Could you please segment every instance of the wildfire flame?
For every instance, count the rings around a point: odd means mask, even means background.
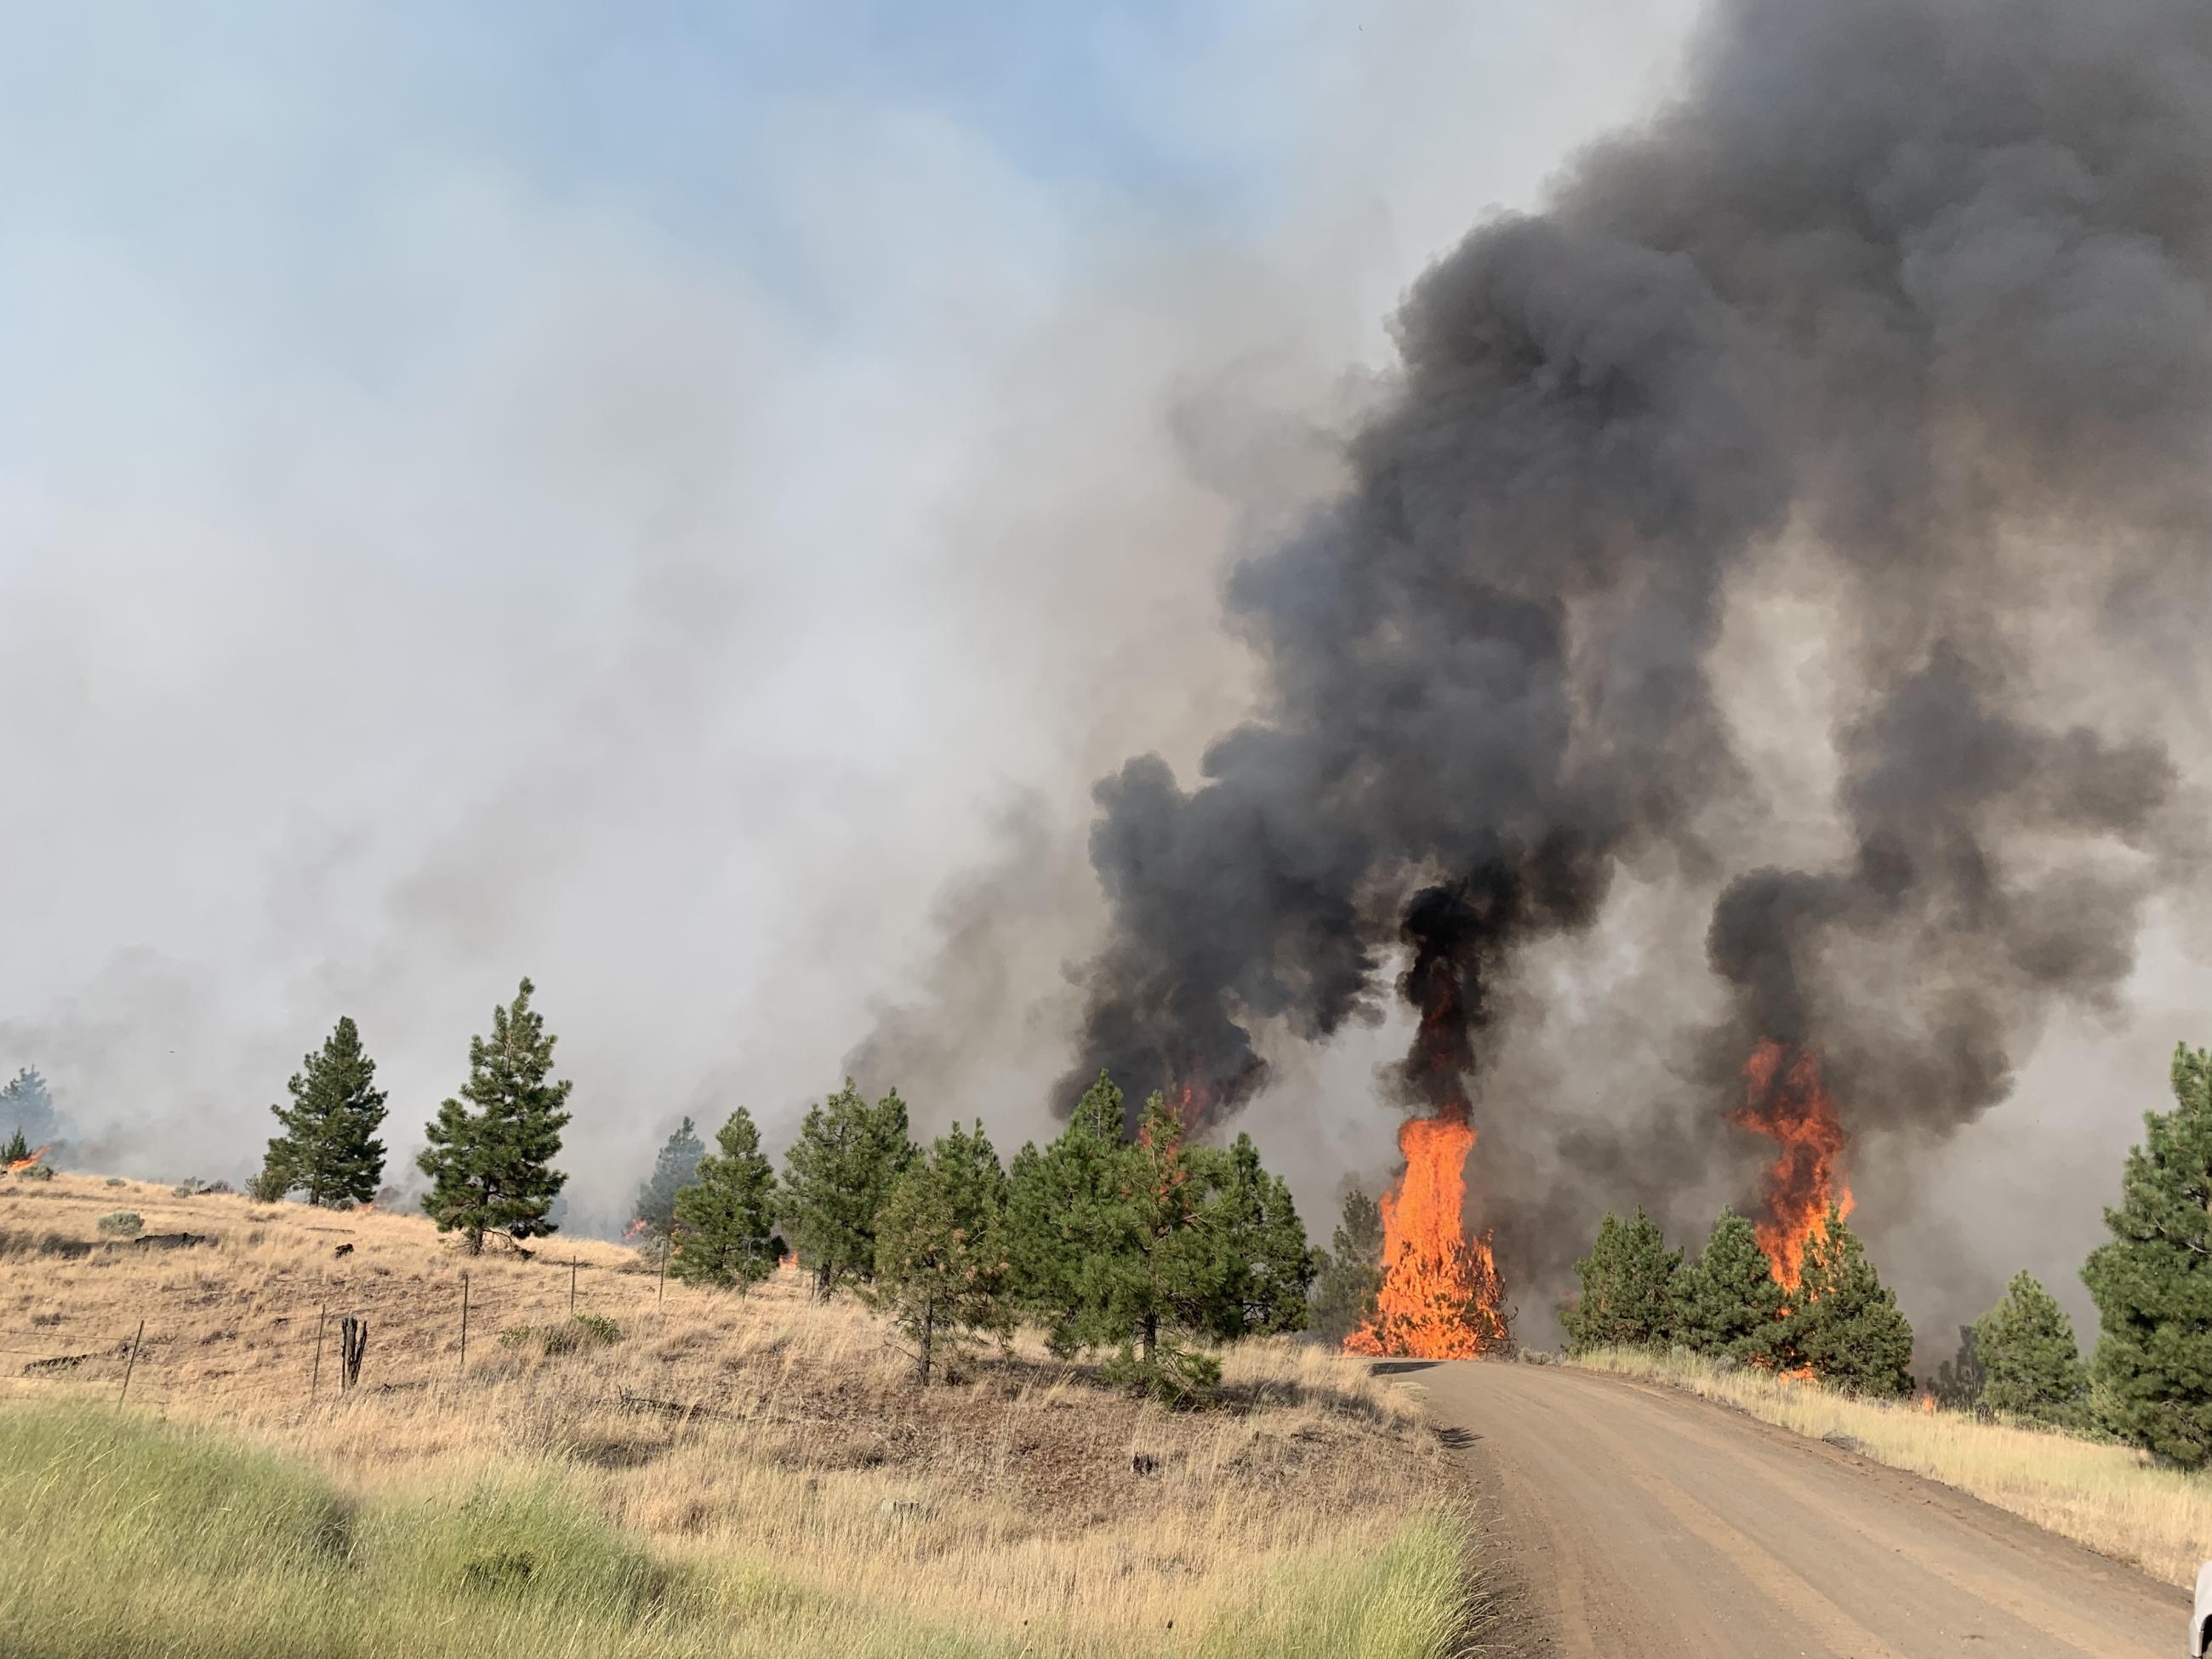
[[[1382,1200],[1382,1291],[1376,1300],[1376,1315],[1344,1340],[1346,1354],[1382,1354],[1428,1360],[1469,1360],[1506,1340],[1506,1321],[1490,1234],[1469,1240],[1460,1212],[1467,1202],[1467,1159],[1475,1149],[1475,1131],[1464,1107],[1430,1117],[1410,1117],[1398,1127],[1398,1151],[1405,1153],[1405,1174]]]
[[[1401,994],[1420,1011],[1419,1029],[1401,1073],[1410,1092],[1428,1103],[1429,1114],[1402,1122],[1398,1137],[1406,1171],[1379,1205],[1384,1225],[1383,1277],[1375,1314],[1346,1340],[1347,1352],[1441,1359],[1473,1358],[1510,1340],[1502,1291],[1489,1231],[1470,1239],[1464,1224],[1467,1167],[1478,1136],[1469,1120],[1466,1079],[1475,1066],[1471,1028],[1481,1016],[1485,912],[1468,887],[1452,885],[1428,889],[1409,902],[1402,929],[1413,957],[1399,983]]]
[[[647,1231],[647,1224],[643,1218],[635,1218],[623,1229],[622,1239],[624,1243],[634,1243],[641,1238]]]
[[[1796,1051],[1778,1042],[1761,1040],[1745,1065],[1746,1102],[1732,1121],[1778,1143],[1778,1152],[1766,1174],[1766,1217],[1757,1225],[1758,1240],[1771,1261],[1774,1279],[1789,1291],[1798,1289],[1807,1247],[1816,1237],[1825,1237],[1826,1216],[1832,1206],[1847,1218],[1856,1203],[1838,1168],[1847,1139],[1821,1078],[1818,1054],[1808,1047]]]
[[[1346,1352],[1366,1355],[1436,1358],[1472,1358],[1507,1340],[1501,1290],[1488,1232],[1470,1240],[1464,1229],[1465,1169],[1477,1138],[1463,1105],[1429,1118],[1409,1119],[1400,1127],[1399,1144],[1407,1166],[1395,1191],[1382,1197],[1385,1274],[1375,1316],[1346,1339]]]
[[[10,1174],[18,1173],[35,1167],[52,1147],[52,1142],[38,1148],[24,1158],[9,1162],[6,1166],[6,1171]]]

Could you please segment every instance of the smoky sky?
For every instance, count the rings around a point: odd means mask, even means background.
[[[1747,1202],[1758,1143],[1728,1122],[1743,1057],[1761,1036],[1821,1049],[1852,1135],[1911,1164],[2002,1102],[2052,1019],[2117,1006],[2150,906],[2199,873],[2198,811],[2172,744],[2195,742],[2196,633],[2212,599],[2212,12],[2179,0],[2135,0],[2090,12],[2041,0],[1730,0],[1706,17],[1677,100],[1581,155],[1539,212],[1490,217],[1419,277],[1396,314],[1391,390],[1343,447],[1350,483],[1233,571],[1224,606],[1264,684],[1252,717],[1213,738],[1190,775],[1141,755],[1099,781],[1091,853],[1111,917],[1106,945],[1078,971],[1085,1006],[1066,1092],[1105,1066],[1135,1092],[1194,1082],[1222,1113],[1265,1090],[1276,1035],[1319,1043],[1376,1016],[1393,993],[1408,899],[1438,889],[1495,894],[1483,972],[1499,980],[1557,933],[1613,927],[1607,890],[1624,878],[1704,894],[1665,921],[1702,947],[1701,984],[1657,991],[1640,1085],[1547,1133],[1542,1102],[1482,1099],[1486,1055],[1510,1040],[1486,997],[1465,1082],[1521,1165],[1481,1177],[1507,1268],[1554,1279],[1598,1210],[1642,1201],[1687,1224],[1713,1188]],[[1805,800],[1778,799],[1740,735],[1759,715],[1728,683],[1732,643],[1762,623],[1746,595],[1788,590],[1830,661],[1817,856],[1777,856]]]
[[[929,1019],[908,1021],[895,1078],[927,1127],[985,1113],[1003,1146],[1048,1123],[1050,1080],[1068,1062],[1064,960],[1094,936],[1100,900],[1082,857],[1088,781],[1137,746],[1182,752],[1243,707],[1249,664],[1218,624],[1219,568],[1252,523],[1323,487],[1334,433],[1409,271],[1490,201],[1528,202],[1565,149],[1648,94],[1687,6],[1498,4],[1207,5],[1042,11],[882,3],[603,14],[348,3],[302,10],[223,0],[186,18],[96,1],[0,16],[0,312],[11,320],[0,405],[0,1069],[40,1066],[96,1159],[130,1174],[240,1177],[258,1159],[284,1080],[342,1013],[356,1018],[390,1096],[396,1159],[464,1074],[468,1040],[528,973],[574,1091],[570,1218],[614,1223],[681,1114],[710,1127],[743,1103],[779,1145],[880,1006],[957,1014],[969,1074],[926,1065]],[[962,934],[1016,947],[1012,968],[957,981],[928,959],[940,891],[1000,844],[1041,864],[1009,887],[1026,923]]]

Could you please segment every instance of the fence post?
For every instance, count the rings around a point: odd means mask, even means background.
[[[143,1340],[144,1322],[143,1318],[138,1322],[118,1394],[118,1407],[119,1412],[126,1399],[128,1387]]]
[[[664,1239],[663,1261],[660,1266],[659,1279],[656,1294],[656,1304],[659,1304],[664,1299],[668,1262],[672,1240]]]
[[[311,1376],[310,1402],[315,1400],[319,1390],[319,1364],[324,1345],[327,1315],[327,1301],[319,1304],[313,1364]]]
[[[459,1371],[465,1377],[468,1328],[470,1279],[468,1272],[465,1268],[461,1274],[461,1297],[459,1340]]]
[[[342,1393],[357,1387],[367,1343],[368,1322],[366,1318],[346,1315],[341,1321],[341,1379]]]
[[[573,1319],[574,1316],[577,1288],[577,1261],[572,1257],[571,1267],[571,1283],[568,1303],[568,1316]]]

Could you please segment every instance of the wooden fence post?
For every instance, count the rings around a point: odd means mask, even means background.
[[[138,1323],[128,1358],[118,1395],[118,1406],[119,1411],[127,1398],[128,1387],[143,1340],[144,1322],[143,1317]]]
[[[311,1373],[311,1402],[318,1396],[320,1358],[324,1345],[327,1316],[327,1301],[319,1305],[313,1370]]]
[[[341,1372],[342,1391],[357,1388],[368,1338],[368,1322],[366,1318],[349,1315],[343,1317],[341,1322]]]

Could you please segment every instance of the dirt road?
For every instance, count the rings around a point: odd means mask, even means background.
[[[1502,1563],[1503,1650],[1563,1659],[1724,1659],[1847,1655],[1856,1659],[1932,1659],[1936,1656],[2178,1659],[2185,1650],[2188,1597],[1963,1494],[1668,1390],[1570,1369],[1496,1364],[1400,1364],[1386,1367],[1422,1389],[1469,1463]]]

